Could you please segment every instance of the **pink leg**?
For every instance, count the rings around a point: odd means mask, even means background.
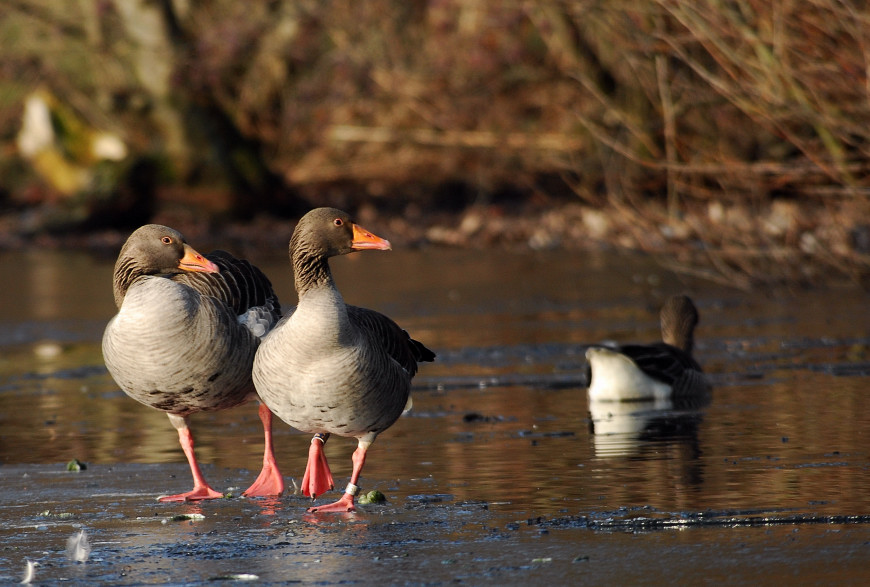
[[[164,502],[187,501],[222,498],[224,495],[212,489],[206,481],[199,468],[195,455],[193,438],[188,426],[186,417],[182,418],[173,414],[168,414],[171,421],[178,431],[180,443],[190,466],[194,482],[194,487],[191,491],[180,494],[159,497],[159,501]]]
[[[283,478],[279,470],[274,456],[272,438],[272,413],[266,405],[261,403],[259,407],[259,416],[262,422],[265,436],[265,444],[262,469],[257,479],[243,494],[243,496],[253,497],[278,496],[282,494],[285,488]]]
[[[313,498],[325,492],[334,488],[334,481],[323,448],[323,446],[330,435],[326,434],[324,435],[315,435],[311,442],[307,464],[302,483],[302,494]]]
[[[342,497],[334,503],[321,506],[315,506],[308,509],[308,512],[350,512],[355,511],[354,498],[359,489],[357,485],[365,461],[367,449],[371,443],[360,441],[358,446],[352,455],[353,467],[352,475],[348,487]]]

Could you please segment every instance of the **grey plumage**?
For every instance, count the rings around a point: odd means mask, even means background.
[[[263,341],[254,360],[253,377],[259,395],[274,413],[294,428],[321,435],[313,440],[303,485],[303,494],[314,496],[332,487],[332,478],[320,445],[331,434],[357,438],[359,443],[354,456],[354,470],[349,491],[336,503],[319,509],[328,511],[353,510],[354,485],[364,462],[366,450],[376,436],[394,423],[410,403],[411,380],[417,371],[418,362],[434,360],[435,354],[412,338],[391,319],[375,311],[347,305],[336,287],[328,262],[330,257],[364,249],[390,249],[389,242],[373,235],[352,222],[348,215],[336,209],[322,208],[311,211],[300,220],[291,239],[290,251],[299,303]]]
[[[102,345],[104,360],[111,375],[126,394],[145,405],[166,412],[178,433],[194,479],[194,489],[189,493],[167,496],[161,500],[211,499],[222,495],[209,487],[199,470],[188,425],[188,416],[197,412],[231,408],[257,397],[251,377],[252,364],[260,340],[280,318],[280,305],[267,277],[252,264],[219,250],[204,257],[192,249],[177,231],[161,225],[146,225],[135,231],[124,244],[117,260],[113,277],[113,289],[118,312],[109,322],[104,333]],[[263,471],[245,495],[274,495],[283,491],[283,483],[271,450],[271,413],[261,405],[260,414],[266,437]]]
[[[220,267],[220,273],[168,273],[171,267],[144,253],[140,245],[123,250],[116,267],[114,288],[119,311],[106,328],[103,341],[103,352],[108,369],[121,388],[134,399],[153,408],[183,416],[199,411],[224,409],[245,402],[254,392],[250,372],[259,339],[248,326],[248,314],[252,312],[264,323],[259,329],[265,332],[280,318],[280,305],[267,277],[251,264],[219,250],[204,257]],[[145,227],[144,235],[161,229]]]
[[[391,319],[375,311],[345,304],[339,292],[326,285],[323,291],[306,292],[305,301],[287,315],[265,339],[255,358],[253,375],[260,396],[276,415],[293,427],[309,433],[333,433],[344,436],[376,435],[391,425],[401,414],[408,402],[411,380],[418,370],[418,362],[435,360],[434,353],[412,338]]]

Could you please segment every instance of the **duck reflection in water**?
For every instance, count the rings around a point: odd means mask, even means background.
[[[676,401],[669,399],[622,402],[589,401],[589,425],[595,453],[599,457],[640,456],[646,447],[658,443],[684,443],[695,448],[690,456],[697,456],[698,433],[703,417],[703,409],[709,404],[710,394],[705,394],[689,400],[683,399]]]

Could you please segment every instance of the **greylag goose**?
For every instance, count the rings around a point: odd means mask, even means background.
[[[709,384],[701,368],[692,356],[694,341],[694,331],[699,319],[697,310],[690,298],[679,294],[668,299],[661,311],[662,342],[650,344],[639,344],[614,347],[602,346],[592,346],[586,350],[589,372],[589,397],[591,401],[629,401],[670,398],[709,391]]]
[[[134,231],[124,244],[115,265],[113,281],[114,297],[118,310],[105,329],[102,345],[104,360],[111,376],[127,395],[145,405],[166,412],[177,432],[193,476],[194,487],[190,492],[160,497],[161,501],[201,500],[223,497],[204,480],[195,455],[193,438],[189,428],[189,416],[195,412],[227,409],[257,398],[251,378],[251,367],[259,341],[280,318],[280,306],[269,281],[261,271],[248,262],[220,250],[204,256],[195,251],[178,231],[151,223]],[[262,402],[258,412],[266,434],[262,473],[243,495],[250,496],[280,495],[285,485],[273,455],[271,430],[272,414]]]
[[[265,338],[258,349],[253,368],[253,377],[259,396],[276,415],[292,427],[315,435],[311,442],[302,488],[303,494],[314,498],[335,486],[322,446],[332,433],[359,441],[352,457],[353,466],[350,482],[340,500],[327,505],[312,507],[309,511],[353,511],[360,476],[368,449],[379,433],[391,426],[410,405],[411,381],[417,370],[417,362],[434,360],[435,354],[413,339],[392,320],[375,311],[345,304],[330,271],[328,258],[360,250],[390,250],[390,243],[355,224],[345,212],[329,208],[317,208],[303,216],[294,230],[289,246],[299,304]]]

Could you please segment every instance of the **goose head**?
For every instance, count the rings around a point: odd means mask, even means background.
[[[664,342],[681,349],[690,354],[692,353],[694,342],[694,331],[699,321],[699,314],[691,299],[684,295],[675,295],[667,300],[660,313],[662,336]]]
[[[148,275],[169,275],[187,272],[198,272],[215,273],[219,272],[218,267],[195,250],[186,242],[182,234],[171,228],[162,225],[150,224],[141,227],[132,233],[123,246],[115,266],[113,283],[116,303],[119,307],[128,288],[137,277]]]
[[[334,287],[328,263],[328,258],[362,250],[391,250],[391,245],[387,240],[377,236],[355,223],[348,213],[334,208],[318,208],[308,212],[299,221],[290,240],[289,251],[294,271],[296,288],[299,295],[320,284]]]
[[[290,256],[295,259],[301,256],[322,259],[346,254],[359,250],[391,250],[389,241],[375,235],[354,222],[349,214],[338,209],[325,207],[311,210],[301,218],[295,229],[290,241]]]

